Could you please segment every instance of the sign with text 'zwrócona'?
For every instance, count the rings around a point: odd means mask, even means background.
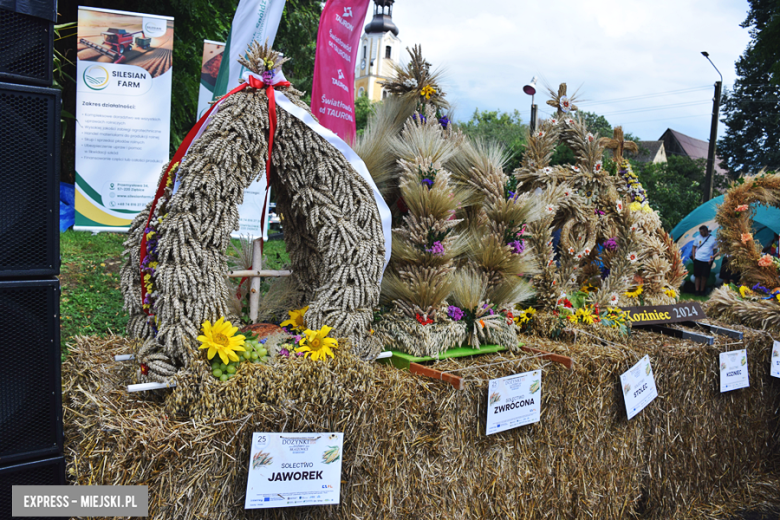
[[[343,444],[343,433],[253,433],[250,455],[245,509],[289,507],[338,504],[340,500],[340,490]]]
[[[691,301],[670,305],[634,307],[625,307],[621,309],[629,313],[629,319],[633,325],[642,325],[661,324],[701,320],[707,317],[699,302]]]
[[[541,370],[537,370],[496,379],[490,381],[488,393],[488,405],[486,427],[486,435],[489,435],[540,421],[541,397]]]

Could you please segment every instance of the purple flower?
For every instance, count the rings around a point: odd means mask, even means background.
[[[491,316],[495,314],[495,313],[494,309],[490,308],[489,310],[488,308],[489,315],[491,315]]]
[[[443,246],[440,241],[435,241],[437,242],[434,242],[431,248],[426,248],[426,252],[428,252],[434,255],[443,255],[445,251]]]
[[[289,357],[290,353],[286,348],[281,348],[279,352],[280,355],[287,357]]]
[[[618,245],[616,241],[616,237],[613,237],[603,242],[603,247],[608,250],[611,251],[615,251],[618,247]]]
[[[762,286],[758,283],[752,287],[752,290],[756,292],[760,291],[766,294],[767,293],[769,292],[767,288],[763,286]]]
[[[525,241],[523,240],[516,240],[508,244],[512,247],[512,252],[515,254],[521,254],[524,252],[525,246]]]
[[[448,316],[454,321],[459,321],[464,317],[464,313],[459,307],[453,306],[449,306],[448,309]]]
[[[439,118],[439,122],[443,128],[444,129],[446,130],[450,122],[449,118],[446,116],[442,116],[444,117]]]
[[[431,179],[426,178],[422,179],[421,183],[427,185],[429,188],[433,186],[434,182],[432,179]]]
[[[264,339],[260,339],[259,342],[261,344],[265,344],[267,342],[267,338],[262,338]]]
[[[273,69],[272,70],[264,71],[261,76],[263,81],[266,85],[270,85],[272,83],[275,73]]]
[[[594,210],[594,214],[597,215],[601,216],[605,215],[605,212],[597,208],[597,209]]]

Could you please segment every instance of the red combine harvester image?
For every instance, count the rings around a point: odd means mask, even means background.
[[[111,58],[113,63],[121,63],[125,61],[125,52],[131,50],[134,44],[138,47],[145,50],[150,48],[151,44],[151,38],[144,37],[143,31],[138,31],[130,33],[123,29],[110,28],[103,32],[103,46],[93,43],[86,39],[82,38],[79,42]],[[140,34],[141,36],[135,38],[135,42],[133,42],[133,37]]]

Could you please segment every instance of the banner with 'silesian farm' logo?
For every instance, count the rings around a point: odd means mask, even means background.
[[[172,78],[173,18],[111,10],[79,7],[78,27],[76,137],[76,217],[74,229],[96,231],[126,231],[134,217],[153,199],[162,167],[169,159],[169,142]]]
[[[356,123],[354,115],[354,85],[355,61],[362,27],[369,5],[369,0],[328,0],[322,12],[318,33],[314,72],[311,109],[321,124],[349,143],[354,143],[356,136]]]

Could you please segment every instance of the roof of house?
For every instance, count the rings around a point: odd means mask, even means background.
[[[660,138],[663,141],[674,140],[679,146],[668,145],[665,147],[667,155],[685,155],[693,159],[708,159],[709,144],[708,142],[691,137],[669,128],[664,133]],[[726,175],[727,171],[719,166],[721,159],[716,154],[715,161],[715,172]],[[679,149],[683,152],[680,153]]]
[[[638,141],[639,153],[634,158],[635,161],[643,163],[648,162],[652,162],[658,154],[660,149],[664,146],[664,141]]]

